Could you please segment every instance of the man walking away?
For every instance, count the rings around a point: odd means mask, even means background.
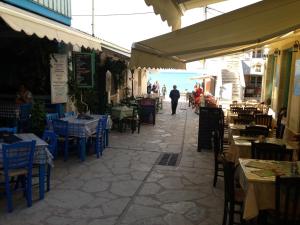
[[[180,98],[180,94],[178,90],[176,88],[178,87],[175,85],[173,85],[173,91],[172,89],[169,95],[169,96],[171,99],[172,115],[176,114],[176,110],[178,103],[178,99]]]

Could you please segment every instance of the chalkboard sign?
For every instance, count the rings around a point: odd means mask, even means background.
[[[91,53],[73,53],[73,58],[75,78],[76,82],[78,87],[85,88],[92,88],[93,86],[94,65],[94,61],[93,54]]]

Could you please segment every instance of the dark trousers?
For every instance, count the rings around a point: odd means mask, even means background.
[[[171,101],[172,114],[176,114],[176,110],[178,103],[178,101]]]

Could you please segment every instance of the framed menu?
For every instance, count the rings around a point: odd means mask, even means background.
[[[68,80],[67,73],[68,73],[67,64],[67,55],[65,54],[53,54],[50,60],[51,66],[50,70],[51,90],[51,102],[52,104],[65,103],[67,102],[68,90],[68,83],[67,85]]]
[[[82,53],[74,52],[73,55],[73,60],[74,70],[75,80],[78,87],[83,88],[92,88],[93,86],[94,66],[94,58],[92,53]]]

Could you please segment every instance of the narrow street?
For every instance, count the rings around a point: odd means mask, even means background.
[[[95,155],[90,153],[85,162],[81,163],[74,154],[66,163],[60,158],[56,160],[52,175],[52,184],[51,191],[47,193],[44,200],[38,201],[36,196],[32,208],[27,208],[23,199],[15,205],[14,213],[6,214],[3,197],[0,201],[1,205],[0,224],[11,225],[19,225],[23,224],[30,225],[40,224],[47,225],[190,225],[215,225],[221,223],[223,212],[223,181],[218,182],[217,187],[213,188],[212,184],[213,176],[213,152],[197,152],[198,117],[185,102],[180,102],[176,115],[172,116],[169,102],[164,102],[163,109],[157,115],[156,125],[142,125],[140,134],[132,133],[128,130],[122,133],[115,131],[110,132],[110,143],[100,159],[96,159]],[[169,166],[157,165],[162,153],[179,153],[177,166]],[[37,194],[37,188],[33,191]]]

